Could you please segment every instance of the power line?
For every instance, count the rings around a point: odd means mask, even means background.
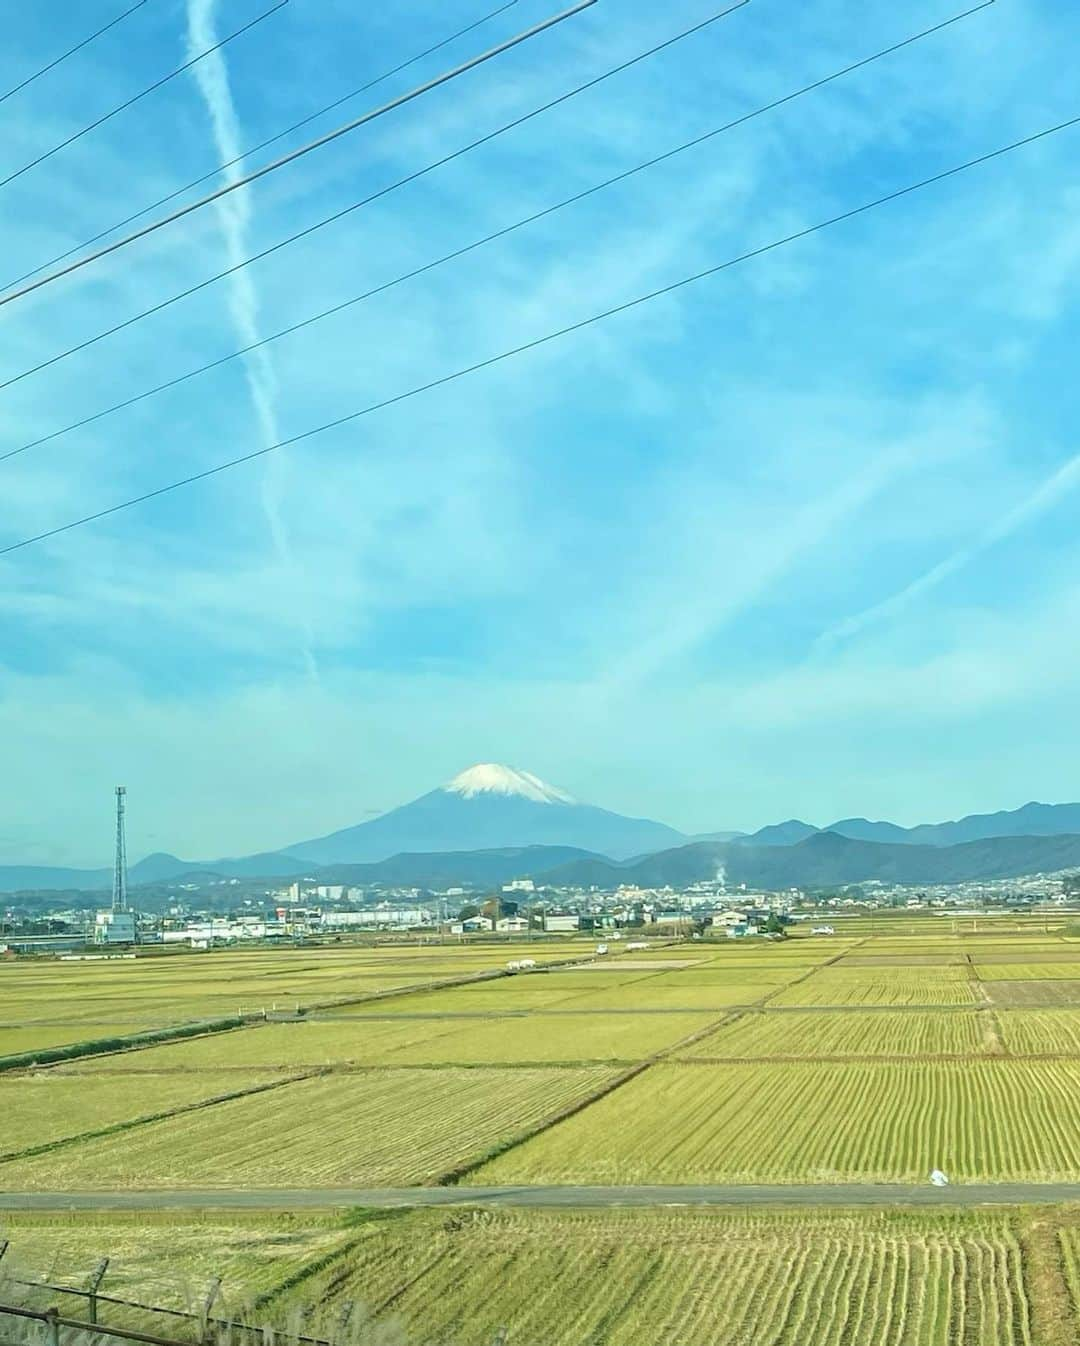
[[[245,159],[285,137],[443,48],[518,4],[521,0],[508,0],[502,5],[351,91],[248,149],[241,154],[169,193],[87,239],[9,282],[3,289],[12,288],[91,246],[96,242],[198,186]]]
[[[542,21],[453,68],[339,127],[236,179],[159,219],[63,267],[0,297],[0,307],[108,255],[156,231],[257,180],[448,82],[591,7],[598,0],[578,0],[572,7]]]
[[[190,380],[255,350],[294,333],[478,249],[683,153],[704,144],[718,136],[829,84],[959,22],[994,4],[997,0],[984,0],[981,4],[921,31],[859,60],[634,166],[377,286],[331,306],[236,350],[177,376],[39,438],[0,454],[1,462],[52,441]]]
[[[0,189],[5,186],[129,108],[185,71],[204,58],[246,32],[287,5],[290,0],[279,0],[274,6],[250,21],[212,46],[171,71],[67,138],[0,180]]]
[[[4,102],[81,50],[115,26],[131,14],[145,5],[148,0],[137,0],[137,2],[69,49],[27,77],[0,96],[0,103]]]
[[[122,321],[76,344],[0,383],[2,390],[67,358],[153,315],[297,241],[449,163],[650,57],[744,7],[750,0],[738,0],[735,4],[665,40],[546,103],[367,196],[325,217],[253,255]]]
[[[139,495],[0,548],[0,557],[100,520],[224,472],[441,387],[561,339],[766,254],[895,201],[1080,124],[1078,115],[805,227],[587,317],[392,396],[250,452],[225,461]]]

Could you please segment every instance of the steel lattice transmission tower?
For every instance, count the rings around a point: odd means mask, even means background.
[[[112,906],[112,912],[124,912],[128,910],[127,895],[127,876],[125,822],[125,808],[126,786],[117,786],[115,791],[116,797],[116,843]]]

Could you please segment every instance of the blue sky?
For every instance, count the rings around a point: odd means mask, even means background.
[[[96,862],[107,856],[112,784],[129,785],[132,853],[238,854],[340,827],[414,796],[477,760],[510,761],[606,807],[654,816],[691,831],[862,813],[908,823],[1080,794],[1080,555],[1076,351],[1080,289],[1079,128],[508,362],[200,484],[0,560],[0,862]],[[1072,64],[1080,13],[1048,0],[1000,0],[957,25],[556,215],[212,373],[0,464],[0,546],[407,389],[1080,112]],[[756,0],[698,35],[201,293],[2,391],[4,452],[454,249],[964,9],[964,4]],[[0,382],[385,185],[708,16],[717,0],[602,0],[582,16],[212,208],[0,313]],[[0,189],[3,281],[20,275],[244,149],[491,10],[495,0],[357,6],[347,0],[291,0],[287,7],[120,116]],[[3,105],[2,178],[265,7],[253,0],[156,0]],[[0,61],[1,91],[125,7],[120,0],[71,0],[12,11]],[[282,143],[297,143],[555,11],[540,0],[521,0],[474,32]]]

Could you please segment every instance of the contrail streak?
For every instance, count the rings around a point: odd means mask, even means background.
[[[243,172],[241,139],[224,56],[219,49],[193,68],[193,75],[209,115],[216,148],[227,165],[223,175],[227,181],[237,181]],[[246,379],[261,436],[273,443],[281,438],[277,409],[277,386],[272,362],[266,347],[259,347],[244,357]],[[261,483],[260,500],[277,560],[288,573],[296,575],[297,568],[282,513],[283,473],[286,463],[268,461]],[[229,266],[243,260],[250,251],[248,236],[251,214],[250,189],[244,188],[219,199],[215,204],[225,241]],[[229,306],[233,324],[245,345],[261,340],[258,293],[248,270],[237,270],[229,278]],[[188,46],[192,51],[202,51],[216,42],[215,0],[188,0]],[[310,677],[317,678],[318,672],[312,649],[314,636],[306,617],[299,616],[304,637],[303,658]]]
[[[888,618],[968,565],[989,549],[1006,539],[1051,508],[1080,482],[1080,453],[1058,468],[1021,502],[992,523],[971,543],[958,549],[894,594],[827,629],[815,640],[815,649],[828,648],[854,636],[868,627]]]

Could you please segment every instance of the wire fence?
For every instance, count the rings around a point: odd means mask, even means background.
[[[55,1280],[17,1275],[13,1268],[0,1268],[0,1346],[118,1346],[129,1341],[151,1346],[281,1346],[410,1346],[402,1325],[379,1322],[360,1305],[348,1300],[334,1306],[336,1311],[328,1328],[325,1303],[292,1306],[285,1322],[250,1322],[242,1312],[230,1313],[221,1278],[214,1275],[199,1293],[188,1292],[188,1309],[109,1293],[101,1289],[111,1261],[103,1256],[80,1286]],[[510,1339],[504,1327],[493,1337],[492,1346],[506,1346]],[[304,1330],[317,1313],[322,1336]],[[8,1249],[8,1242],[0,1239],[0,1262]]]

